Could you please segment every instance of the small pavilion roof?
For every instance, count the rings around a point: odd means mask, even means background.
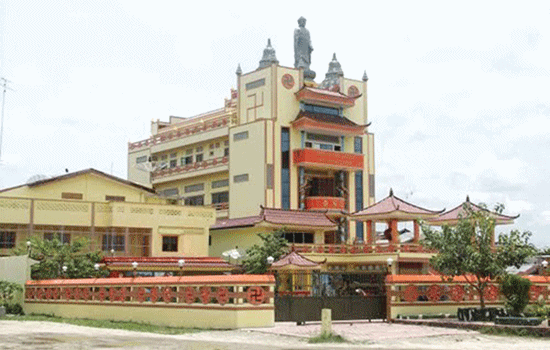
[[[496,224],[512,224],[519,216],[519,214],[515,216],[510,216],[490,211],[474,203],[470,202],[469,196],[467,196],[465,202],[454,208],[448,211],[443,213],[436,217],[428,220],[427,223],[430,225],[438,226],[447,225],[456,225],[461,217],[466,215],[464,208],[465,206],[470,208],[474,211],[482,210],[488,212],[490,216],[494,219]]]
[[[277,270],[280,269],[319,269],[322,263],[315,262],[301,255],[295,251],[291,251],[290,253],[282,257],[271,265],[271,269]]]
[[[213,230],[264,225],[268,225],[284,227],[308,227],[332,229],[337,227],[336,223],[328,218],[326,212],[321,212],[297,210],[291,210],[268,208],[261,207],[260,215],[233,219],[220,219],[209,229]]]
[[[378,220],[383,221],[393,219],[405,221],[420,219],[427,219],[435,217],[445,211],[445,209],[438,211],[426,209],[407,202],[395,196],[391,188],[389,196],[378,202],[366,208],[351,214],[349,218],[362,221],[371,220],[375,221]]]

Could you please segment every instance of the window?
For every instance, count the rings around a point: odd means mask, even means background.
[[[200,183],[200,184],[189,185],[184,188],[185,193],[189,193],[193,192],[202,191],[204,190],[204,183]]]
[[[331,135],[318,134],[312,133],[307,133],[305,145],[306,148],[313,148],[325,150],[337,151],[341,151],[341,141],[340,137]]]
[[[112,249],[115,251],[125,251],[125,236],[123,235],[104,234],[102,237],[102,250],[105,251],[109,251]]]
[[[198,196],[185,197],[184,202],[185,205],[194,206],[200,206],[204,205],[204,195],[200,195]]]
[[[147,156],[141,156],[136,158],[136,164],[143,163],[147,162],[148,158]]]
[[[203,151],[203,147],[201,146],[200,146],[196,148],[196,152],[198,153]]]
[[[303,105],[303,110],[315,113],[319,113],[332,115],[339,116],[340,114],[340,110],[336,108],[325,107],[321,106],[306,104]]]
[[[168,188],[170,189],[165,189],[158,192],[160,196],[169,197],[174,196],[178,196],[179,192],[180,191],[176,188]]]
[[[284,238],[290,243],[305,243],[312,244],[314,241],[314,235],[313,233],[301,232],[290,232],[284,234]]]
[[[167,159],[167,155],[162,155],[161,158],[161,160],[166,160]]]
[[[170,156],[170,158],[177,158],[177,153],[171,153]]]
[[[156,156],[152,156],[152,161],[156,162],[158,159],[158,157]]]
[[[290,151],[289,128],[283,127],[281,130],[281,209],[290,209],[290,174],[289,170],[290,156]]]
[[[358,211],[363,209],[363,171],[356,171],[355,174],[355,210]],[[357,221],[356,224],[356,237],[359,242],[363,242],[363,222]]]
[[[247,174],[243,174],[239,175],[235,175],[234,178],[234,183],[246,182],[249,181],[249,175]]]
[[[229,192],[227,191],[224,192],[212,193],[212,204],[224,203],[228,203],[229,199]]]
[[[182,157],[180,160],[181,166],[187,165],[192,163],[192,161],[193,157],[191,156],[187,156],[189,157]]]
[[[375,175],[373,174],[369,174],[369,197],[375,197]]]
[[[170,163],[170,168],[174,168],[177,167],[177,159],[171,159],[169,165]]]
[[[354,152],[357,153],[361,154],[363,153],[362,137],[355,137],[354,140]]]
[[[238,141],[246,139],[248,139],[249,136],[248,131],[242,131],[244,132],[235,133],[233,136],[234,141]]]
[[[229,148],[225,148],[224,151],[224,157],[228,157],[229,155]]]
[[[229,146],[229,140],[225,140],[224,142],[224,146]]]
[[[224,180],[213,181],[211,185],[212,188],[216,188],[225,187],[229,186],[229,181],[228,179],[224,179]]]
[[[186,155],[189,155],[193,153],[193,149],[191,148],[192,149],[187,149],[186,151]]]
[[[63,244],[70,244],[71,238],[70,234],[66,233],[50,232],[46,232],[48,233],[44,233],[44,240],[52,241],[52,240],[56,239],[62,243]]]
[[[162,251],[167,252],[177,252],[178,250],[178,236],[163,236],[162,239]]]
[[[82,200],[83,198],[83,194],[81,193],[74,193],[68,192],[64,192],[61,194],[61,198],[64,199],[71,199]]]
[[[195,155],[196,161],[197,162],[202,162],[203,160],[203,154],[201,153],[202,154],[197,154]]]
[[[110,201],[123,202],[125,201],[125,197],[123,196],[106,195],[105,198],[106,201]]]
[[[209,149],[214,149],[215,148],[215,144],[213,143],[209,145]]]
[[[209,154],[211,156],[215,155],[214,154],[214,151],[210,151]]]
[[[16,234],[15,232],[5,231],[0,231],[0,249],[5,249],[14,248],[15,246],[16,238]]]
[[[264,78],[250,82],[245,85],[246,89],[246,90],[250,90],[258,87],[266,85],[265,84],[265,78]]]

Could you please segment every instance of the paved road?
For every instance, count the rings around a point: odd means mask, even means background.
[[[333,325],[335,331],[353,342],[345,344],[324,344],[316,345],[307,343],[307,338],[317,334],[320,326],[316,324],[301,326],[289,323],[278,323],[272,328],[239,330],[233,331],[209,331],[179,335],[166,335],[84,327],[57,323],[29,321],[0,321],[0,349],[38,350],[121,349],[157,349],[166,350],[170,349],[199,350],[255,350],[260,349],[287,350],[310,349],[404,349],[408,350],[419,349],[447,349],[498,350],[523,349],[527,350],[550,349],[550,340],[526,338],[485,336],[477,332],[420,326],[362,322],[356,323],[338,323]]]

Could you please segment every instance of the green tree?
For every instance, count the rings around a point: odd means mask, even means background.
[[[288,251],[288,243],[284,236],[284,231],[280,230],[272,233],[258,234],[262,242],[261,245],[256,244],[246,250],[247,255],[243,262],[243,266],[246,272],[252,274],[262,274],[266,272],[268,268],[267,263],[267,258],[270,256],[277,260]]]
[[[481,210],[474,210],[469,206],[465,205],[463,209],[465,213],[460,219],[456,226],[443,226],[441,230],[435,230],[428,226],[422,225],[424,236],[422,243],[425,247],[437,250],[438,254],[434,255],[430,260],[431,266],[444,275],[450,278],[457,276],[463,276],[474,289],[478,292],[481,308],[485,308],[484,291],[490,281],[498,279],[505,275],[507,267],[514,266],[519,267],[529,257],[536,253],[535,247],[529,243],[531,232],[521,232],[513,229],[509,234],[500,234],[496,245],[492,246],[492,238],[494,234],[495,223],[494,214],[488,211],[485,205],[480,205]],[[501,213],[504,208],[501,204],[495,207],[495,213]]]
[[[520,315],[528,304],[529,300],[529,293],[531,286],[531,281],[518,275],[509,274],[504,277],[501,284],[500,289],[502,293],[507,299],[506,305],[511,311],[513,315],[518,316]]]
[[[6,303],[12,303],[16,295],[16,293],[21,292],[23,291],[23,287],[17,283],[5,281],[0,281],[0,306]]]
[[[101,260],[102,256],[101,251],[89,251],[89,240],[85,238],[80,238],[76,239],[69,244],[62,243],[57,239],[49,240],[45,240],[34,237],[30,239],[31,244],[30,251],[30,257],[40,262],[32,266],[31,271],[31,277],[34,279],[53,279],[62,277],[73,278],[86,278],[95,277],[106,274],[104,272],[96,272],[93,266]],[[67,271],[63,272],[63,266],[67,266]]]

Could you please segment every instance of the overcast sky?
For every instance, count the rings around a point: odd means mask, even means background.
[[[514,226],[499,227],[501,232],[514,228],[533,231],[533,242],[539,246],[550,245],[550,160],[550,2],[461,1],[457,2],[426,1],[266,2],[210,2],[108,1],[32,1],[0,0],[0,76],[11,80],[13,90],[6,93],[0,188],[21,184],[35,174],[56,175],[92,167],[126,179],[127,142],[148,138],[151,119],[167,120],[169,115],[190,116],[221,107],[231,88],[236,86],[235,71],[239,62],[244,72],[256,70],[268,37],[272,42],[281,65],[293,66],[293,32],[299,17],[306,16],[313,43],[312,69],[317,72],[317,83],[323,79],[334,51],[347,77],[358,79],[367,70],[370,131],[375,134],[377,200],[386,197],[391,186],[397,196],[430,209],[454,208],[469,194],[473,202],[504,203],[508,214],[522,214]]]

